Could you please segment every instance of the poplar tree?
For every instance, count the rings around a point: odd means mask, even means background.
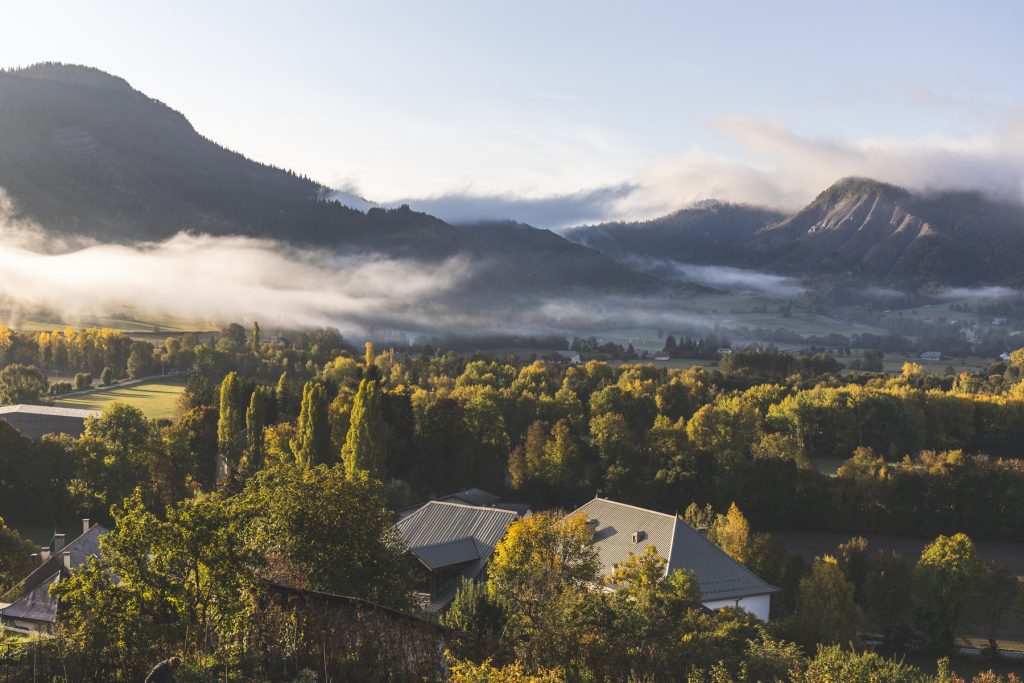
[[[244,469],[247,476],[252,474],[259,470],[263,465],[265,457],[265,445],[264,430],[266,426],[269,412],[270,400],[270,388],[260,385],[253,391],[246,414],[246,430],[247,444]]]
[[[242,387],[236,372],[229,372],[220,385],[220,403],[217,433],[218,443],[218,464],[217,481],[219,485],[224,485],[237,469],[242,455],[243,414],[242,409]]]
[[[328,464],[330,459],[330,430],[328,421],[326,396],[323,385],[317,382],[308,382],[304,385],[302,402],[296,432],[296,436],[291,445],[297,461],[307,467],[319,464]]]
[[[373,378],[362,379],[353,401],[350,417],[350,426],[342,452],[342,458],[345,465],[347,478],[354,479],[363,476],[381,480],[385,477],[385,463],[388,432],[382,409],[382,392],[379,381]]]

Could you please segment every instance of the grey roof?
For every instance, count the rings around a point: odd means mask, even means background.
[[[13,619],[47,623],[55,623],[58,605],[57,600],[49,595],[49,586],[60,579],[61,573],[57,572],[46,578],[37,586],[23,595],[9,606],[0,611],[0,619]]]
[[[15,405],[0,406],[0,420],[4,420],[26,437],[37,440],[46,434],[66,434],[79,437],[84,431],[85,418],[100,416],[100,411],[33,405],[17,404]]]
[[[439,568],[449,566],[480,559],[476,544],[472,538],[461,539],[429,546],[418,547],[412,550],[413,554],[429,569],[433,570]]]
[[[468,555],[468,545],[464,541],[472,541],[478,559],[467,567],[462,573],[465,578],[476,579],[482,572],[497,545],[504,536],[509,526],[518,517],[517,512],[495,508],[474,506],[442,501],[430,501],[417,510],[397,522],[397,529],[405,545],[422,561],[421,553],[425,553],[430,560],[423,563],[437,567],[454,565]],[[455,588],[424,606],[427,612],[439,612],[452,600]]]
[[[639,554],[649,546],[654,546],[657,552],[668,560],[667,570],[684,569],[693,571],[700,586],[703,601],[707,602],[768,594],[779,590],[758,577],[677,517],[605,499],[596,498],[577,510],[596,522],[593,542],[600,559],[604,576],[610,575],[617,564],[625,561],[630,553]],[[643,537],[637,544],[633,542],[634,534],[640,532]]]
[[[100,538],[110,531],[101,524],[93,524],[87,531],[63,547],[59,553],[53,555],[34,570],[6,595],[21,595],[34,591],[36,587],[47,580],[63,567],[63,552],[70,552],[70,564],[73,569],[84,563],[89,556],[98,556]],[[8,607],[0,611],[0,615],[5,614]]]
[[[445,502],[464,503],[469,505],[485,507],[491,506],[500,501],[500,497],[478,488],[473,487],[462,490],[450,495],[438,498],[438,500]]]

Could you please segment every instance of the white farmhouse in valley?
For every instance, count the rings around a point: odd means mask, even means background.
[[[593,544],[600,558],[603,576],[609,576],[618,564],[627,560],[629,554],[639,555],[649,546],[653,546],[658,554],[668,559],[667,571],[681,569],[693,571],[700,586],[703,605],[710,610],[737,606],[765,621],[769,619],[771,595],[779,590],[758,577],[677,517],[601,498],[595,498],[578,509],[589,518],[594,528]]]

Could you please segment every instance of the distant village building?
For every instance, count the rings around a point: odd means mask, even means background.
[[[1007,325],[1009,319],[1005,317],[996,317],[992,319],[992,325],[998,326]]]
[[[47,434],[64,434],[74,437],[79,436],[85,431],[85,419],[102,415],[99,411],[32,405],[18,404],[14,405],[0,406],[0,420],[5,421],[27,438],[38,440]]]
[[[581,355],[575,351],[571,351],[559,350],[557,353],[564,361],[570,365],[580,365],[582,361]]]
[[[627,560],[630,553],[638,555],[651,545],[668,561],[667,572],[681,569],[693,571],[701,590],[703,605],[711,610],[738,606],[764,621],[769,620],[771,595],[780,589],[765,582],[704,537],[702,533],[674,516],[600,498],[596,498],[576,510],[585,514],[592,522],[594,529],[593,544],[600,558],[603,576],[611,575],[617,565]]]
[[[931,361],[940,361],[944,358],[942,352],[938,351],[926,351],[920,355],[920,360]]]
[[[728,347],[720,347],[715,351],[721,356],[727,355],[733,352],[732,348]]]
[[[4,603],[11,601],[0,610],[0,628],[22,633],[50,633],[55,625],[58,617],[58,602],[49,592],[50,586],[69,577],[70,571],[99,553],[99,539],[109,531],[101,524],[90,524],[90,520],[83,519],[83,533],[65,546],[65,534],[55,534],[49,546],[41,548],[39,552],[32,555],[35,567],[29,575],[0,598]]]

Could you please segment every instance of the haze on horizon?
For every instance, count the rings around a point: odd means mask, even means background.
[[[46,60],[92,65],[127,79],[133,86],[183,112],[202,134],[233,149],[382,203],[406,202],[453,222],[506,217],[554,228],[606,219],[651,217],[708,197],[794,209],[842,175],[863,175],[915,188],[968,188],[1020,199],[1024,190],[1024,101],[1017,70],[1024,53],[1016,34],[1024,9],[1012,2],[990,3],[983,12],[969,3],[863,3],[856,8],[808,2],[725,7],[696,3],[660,3],[627,10],[612,3],[522,3],[501,7],[456,1],[442,5],[299,2],[284,12],[273,3],[182,3],[146,6],[120,1],[88,6],[63,1],[40,6],[20,4],[3,8],[8,31],[0,43],[0,67],[16,67]]]

